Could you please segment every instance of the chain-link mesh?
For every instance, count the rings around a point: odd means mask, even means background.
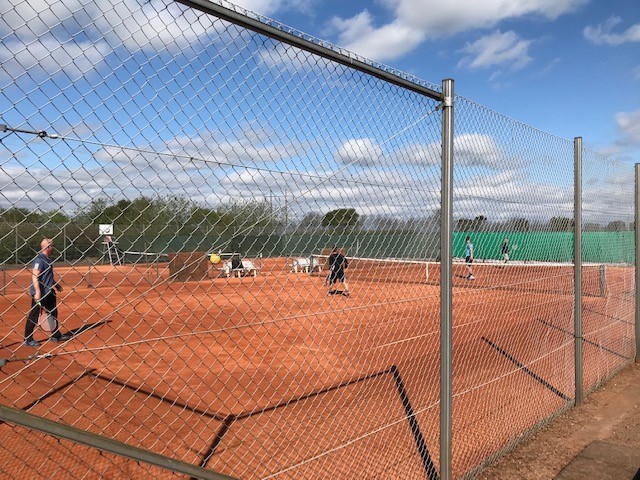
[[[1,403],[179,461],[238,478],[436,478],[439,467],[439,308],[441,115],[438,102],[416,91],[169,0],[31,3],[14,0],[0,8],[0,166]],[[573,144],[503,117],[457,96],[454,150],[454,360],[453,470],[456,478],[470,472],[543,420],[571,404],[574,393],[573,318]],[[632,170],[586,150],[584,168],[584,384],[591,389],[631,358],[633,350]],[[181,475],[7,423],[2,424],[1,474],[7,478],[157,478]],[[43,238],[54,239],[54,276],[65,289],[57,294],[59,329],[73,338],[55,343],[37,326],[33,339],[42,345],[28,346],[27,316],[40,313],[31,303],[33,262]],[[327,258],[334,246],[350,260],[344,283]],[[466,236],[473,245],[473,264],[466,261]],[[262,18],[280,30],[294,31]]]
[[[584,389],[593,389],[635,357],[635,275],[634,234],[635,226],[633,201],[635,188],[634,169],[632,165],[619,162],[589,149],[583,149],[583,261],[590,261],[587,255],[593,255],[607,265],[605,298],[583,298],[582,313],[583,317],[584,375]]]
[[[573,147],[571,143],[511,120],[459,97],[456,104],[456,123],[454,181],[454,218],[458,232],[454,242],[454,254],[466,260],[453,269],[467,283],[481,287],[453,289],[454,356],[453,449],[454,471],[458,476],[478,465],[489,456],[516,439],[534,425],[570,403],[573,396],[573,340],[552,328],[564,328],[572,333],[573,290],[572,237],[573,201]],[[513,293],[504,287],[519,285],[519,291]]]
[[[170,1],[99,3],[14,2],[2,12],[2,163],[3,251],[2,356],[9,361],[2,368],[2,403],[236,478],[305,478],[358,476],[423,478],[437,457],[438,375],[438,291],[433,285],[371,284],[348,274],[351,296],[328,294],[324,270],[307,273],[306,260],[337,245],[349,255],[427,259],[438,256],[440,121],[437,102],[425,96]],[[12,438],[12,446],[0,449],[6,477],[20,479],[25,468],[43,475],[81,459],[82,477],[159,477],[135,463],[113,459],[113,472],[99,470],[106,457],[86,447],[42,455],[43,443],[20,427],[4,424],[4,438]],[[70,341],[54,343],[37,327],[34,336],[41,347],[23,346],[33,259],[43,237],[52,237],[56,245],[54,272],[65,289],[57,295],[61,331],[74,334]]]

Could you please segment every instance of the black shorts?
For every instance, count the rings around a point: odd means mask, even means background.
[[[465,261],[467,264],[471,264],[473,262],[473,258],[469,256],[468,255],[465,259]]]
[[[329,277],[329,284],[331,285],[337,282],[337,281],[344,282],[345,280],[345,274],[344,270],[337,270],[339,271],[331,272],[331,273]]]

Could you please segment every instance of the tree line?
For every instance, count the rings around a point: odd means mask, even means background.
[[[491,222],[484,216],[480,215],[472,219],[463,218],[456,221],[454,228],[457,231],[481,232],[502,231],[524,232],[535,231],[566,232],[573,232],[575,224],[573,218],[563,217],[553,217],[547,222],[538,222],[523,218],[517,218],[503,222]],[[604,231],[615,232],[634,230],[634,222],[628,224],[619,220],[615,220],[603,225],[591,222],[584,223],[582,226],[583,231],[600,232]]]
[[[60,210],[38,212],[19,207],[0,208],[0,223],[16,226],[21,224],[58,225],[72,223],[88,225],[107,224],[134,225],[144,225],[150,233],[168,228],[205,228],[223,231],[238,229],[265,230],[276,230],[280,227],[286,227],[301,231],[321,229],[404,231],[438,227],[441,213],[437,210],[422,218],[418,217],[401,218],[383,215],[361,215],[353,208],[337,208],[324,213],[316,212],[305,213],[299,220],[289,217],[288,212],[274,208],[270,203],[263,201],[238,201],[212,208],[203,206],[188,198],[176,196],[150,198],[142,196],[132,200],[124,199],[113,202],[103,199],[96,199],[73,215]],[[566,217],[553,217],[547,222],[540,222],[522,218],[514,218],[507,221],[490,221],[485,215],[479,215],[474,218],[460,218],[454,222],[455,231],[516,231],[520,232],[535,231],[573,231],[574,219]],[[635,224],[614,220],[605,225],[594,223],[583,223],[583,231],[624,231],[633,230]]]

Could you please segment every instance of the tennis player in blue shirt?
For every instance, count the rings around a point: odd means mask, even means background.
[[[41,307],[53,315],[57,320],[58,315],[56,293],[56,291],[62,291],[62,286],[57,283],[54,278],[52,254],[54,250],[54,243],[52,239],[46,238],[41,241],[41,250],[32,262],[32,269],[30,290],[31,300],[31,306],[25,328],[25,345],[33,347],[41,346],[41,343],[33,339],[33,331],[38,322]],[[56,327],[51,336],[52,341],[59,342],[68,340],[70,336],[60,332],[56,320]]]
[[[474,249],[473,245],[469,236],[466,237],[465,254],[464,252],[466,265],[467,265],[468,273],[467,280],[474,280],[475,278],[473,274],[472,265],[474,258]]]

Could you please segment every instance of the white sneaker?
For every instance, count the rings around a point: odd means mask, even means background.
[[[470,280],[474,280],[475,278],[473,275],[469,275],[467,278]]]

